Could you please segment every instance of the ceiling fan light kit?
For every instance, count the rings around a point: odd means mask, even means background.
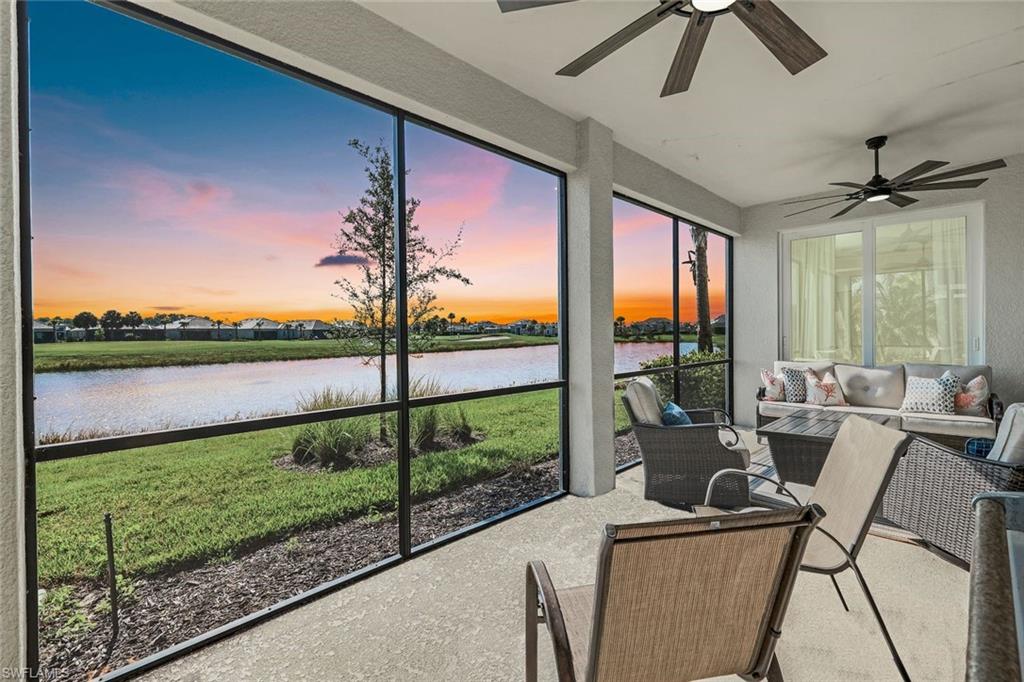
[[[661,93],[661,98],[688,91],[713,20],[733,13],[782,64],[791,74],[795,75],[826,56],[826,51],[811,38],[770,0],[661,0],[658,5],[581,56],[558,71],[557,75],[572,77],[578,76],[623,46],[670,16],[682,16],[688,20]],[[500,11],[505,12],[571,2],[575,0],[498,0]]]
[[[833,186],[851,188],[856,191],[842,194],[783,202],[786,205],[840,198],[826,203],[786,215],[790,217],[829,206],[849,201],[854,202],[830,217],[834,219],[844,215],[863,203],[873,203],[887,201],[900,208],[916,203],[917,199],[905,194],[909,192],[975,188],[986,182],[988,178],[979,178],[946,182],[939,181],[1006,167],[1005,160],[999,159],[931,175],[926,175],[948,164],[944,161],[925,161],[889,180],[880,174],[879,151],[887,142],[887,136],[876,136],[865,141],[866,147],[874,153],[874,175],[867,183],[843,182],[829,183]]]

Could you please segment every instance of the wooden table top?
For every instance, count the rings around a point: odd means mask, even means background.
[[[756,430],[757,436],[778,436],[820,442],[830,442],[834,440],[842,424],[851,414],[888,426],[895,417],[891,415],[859,413],[852,411],[838,411],[803,409],[764,425]]]

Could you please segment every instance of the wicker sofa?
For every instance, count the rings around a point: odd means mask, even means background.
[[[996,394],[992,393],[989,402],[989,417],[916,413],[900,413],[899,409],[903,402],[907,377],[937,378],[949,369],[965,384],[981,374],[993,387],[991,367],[984,365],[907,364],[884,367],[867,367],[822,361],[789,362],[776,360],[773,371],[778,375],[784,367],[811,368],[821,379],[827,371],[832,373],[840,385],[848,405],[844,406],[824,407],[802,403],[764,401],[764,387],[759,388],[757,395],[757,423],[759,427],[799,410],[816,409],[890,415],[902,430],[919,435],[957,450],[962,450],[965,442],[972,438],[994,438],[1004,408]]]

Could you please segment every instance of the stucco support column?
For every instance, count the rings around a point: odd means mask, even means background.
[[[22,438],[20,325],[18,200],[16,15],[13,2],[0,4],[0,121],[0,259],[0,678],[15,673],[15,680],[25,664],[25,606],[23,485],[24,481],[24,452]]]
[[[577,125],[577,169],[568,175],[568,290],[569,314],[568,331],[570,362],[570,492],[582,496],[601,495],[615,487],[613,444],[614,431],[613,394],[613,260],[612,229],[613,147],[612,130],[593,120],[587,119]]]

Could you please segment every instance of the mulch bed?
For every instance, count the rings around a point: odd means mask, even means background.
[[[615,437],[614,446],[615,465],[618,467],[628,463],[639,461],[641,456],[639,446],[633,433],[629,432]]]
[[[106,589],[98,583],[77,585],[75,596],[96,626],[84,633],[57,635],[58,623],[43,623],[40,630],[42,669],[50,680],[84,680],[118,668],[333,579],[397,554],[398,523],[393,516],[379,520],[355,519],[321,528],[299,531],[287,539],[265,545],[229,562],[210,564],[170,574],[134,578],[134,596],[120,608],[120,635],[108,661],[105,653],[110,636],[109,615],[96,611]],[[503,476],[473,484],[413,505],[413,544],[420,544],[554,492],[560,484],[557,459],[534,466],[515,469]]]

